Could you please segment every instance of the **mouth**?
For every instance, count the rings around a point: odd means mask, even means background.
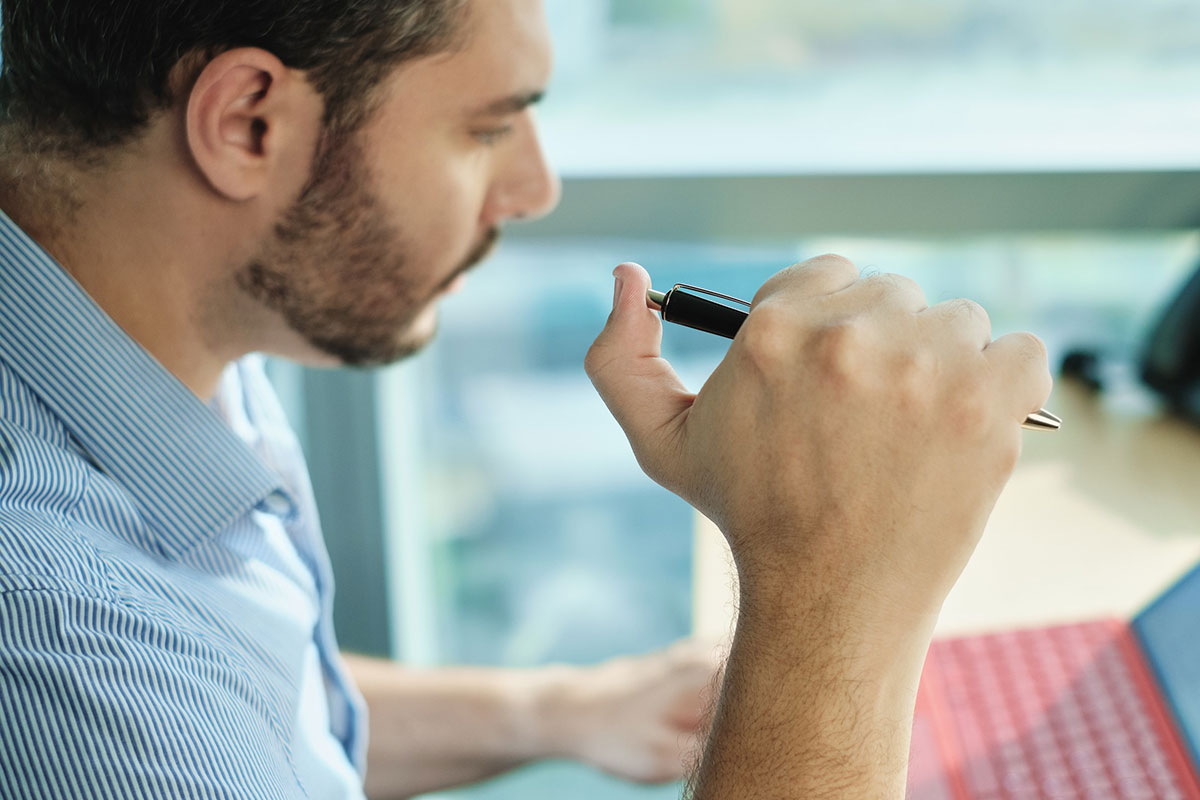
[[[462,290],[466,285],[467,281],[467,275],[465,272],[453,277],[450,281],[443,289],[441,293],[444,295],[451,295],[456,294]]]
[[[463,260],[458,268],[439,286],[438,293],[453,293],[459,291],[466,282],[466,273],[484,261],[495,249],[500,238],[500,230],[496,227],[492,227],[486,232]]]

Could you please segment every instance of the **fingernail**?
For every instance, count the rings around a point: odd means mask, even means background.
[[[620,297],[623,285],[623,280],[619,275],[615,277],[615,282],[613,304],[614,310],[616,307]]]

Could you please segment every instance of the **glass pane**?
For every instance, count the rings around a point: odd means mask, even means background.
[[[1200,5],[1191,0],[1100,2],[1093,0],[867,0],[853,3],[820,0],[548,0],[558,50],[559,72],[544,114],[550,154],[566,174],[814,172],[1168,168],[1196,166],[1200,152]]]
[[[932,302],[966,295],[987,305],[997,333],[1027,328],[1043,335],[1056,362],[1069,347],[1090,346],[1120,356],[1132,356],[1159,304],[1190,269],[1200,249],[1196,235],[967,237],[934,241],[883,239],[818,239],[755,249],[709,245],[608,241],[509,242],[463,294],[444,303],[441,332],[425,366],[422,469],[437,567],[437,624],[439,661],[524,666],[554,661],[586,662],[657,647],[690,630],[692,513],[687,506],[642,476],[622,435],[582,373],[583,354],[607,316],[611,301],[610,267],[633,256],[648,267],[660,288],[684,281],[749,299],[766,278],[792,261],[822,252],[841,251],[869,270],[900,272],[920,281]],[[541,765],[460,796],[496,800],[585,797],[601,800],[678,796],[678,787],[639,789],[598,777],[580,766]],[[663,350],[692,389],[699,388],[728,347],[726,340],[668,325]]]

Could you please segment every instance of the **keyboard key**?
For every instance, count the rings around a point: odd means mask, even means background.
[[[1143,667],[1131,661],[1120,637],[1130,634],[1112,623],[1104,622],[964,638],[934,643],[929,656],[936,678],[923,691],[937,692],[938,704],[952,721],[961,761],[957,768],[967,792],[965,800],[1200,800],[1190,778],[1175,775],[1173,764],[1166,758],[1165,733],[1135,677]],[[935,736],[924,731],[927,747],[936,748]]]

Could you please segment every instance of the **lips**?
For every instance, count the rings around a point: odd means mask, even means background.
[[[442,293],[448,295],[457,293],[463,289],[467,282],[467,275],[463,273],[454,278],[446,287]]]

